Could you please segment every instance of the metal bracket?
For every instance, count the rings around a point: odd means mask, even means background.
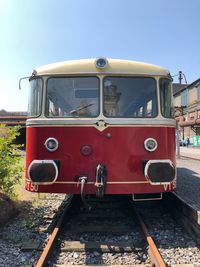
[[[101,164],[98,164],[97,168],[96,169],[96,180],[94,186],[95,184],[96,190],[96,196],[101,198],[102,197],[104,196],[106,185],[107,171],[105,166]]]

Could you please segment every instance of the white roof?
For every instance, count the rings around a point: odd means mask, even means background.
[[[80,60],[77,60],[60,62],[43,66],[36,69],[37,75],[53,75],[76,74],[90,74],[94,73],[101,74],[131,74],[135,75],[139,74],[140,75],[165,76],[169,76],[169,71],[162,67],[155,65],[145,63],[141,62],[125,60],[117,59],[107,59],[108,65],[104,68],[100,69],[96,67],[96,59],[84,59]]]

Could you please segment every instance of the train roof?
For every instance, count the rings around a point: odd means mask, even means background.
[[[102,68],[97,68],[96,63],[97,59],[82,59],[80,60],[76,60],[60,62],[47,65],[38,68],[34,70],[34,74],[41,75],[53,75],[76,74],[89,74],[93,73],[98,74],[132,74],[147,75],[168,76],[170,75],[168,70],[162,67],[155,65],[134,61],[118,59],[106,59],[107,63],[106,67]]]

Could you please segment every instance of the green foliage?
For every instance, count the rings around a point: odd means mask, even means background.
[[[15,197],[14,188],[15,185],[20,182],[21,177],[22,169],[21,165],[19,164],[20,160],[19,152],[18,148],[20,148],[20,145],[18,145],[13,142],[15,139],[19,134],[19,132],[20,126],[8,127],[2,124],[0,124],[0,190],[6,194],[11,197]]]

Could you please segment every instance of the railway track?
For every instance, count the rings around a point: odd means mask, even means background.
[[[115,264],[109,264],[106,259],[107,255],[112,255],[111,262],[116,262],[122,266],[124,261],[120,259],[125,255],[130,260],[125,263],[127,265],[134,264],[158,266],[168,266],[161,255],[142,218],[138,211],[142,207],[140,204],[132,206],[130,200],[119,195],[116,200],[113,196],[96,202],[94,198],[89,199],[89,207],[85,208],[78,197],[71,198],[63,214],[59,220],[45,248],[42,253],[40,258],[35,267],[50,266],[62,267],[74,265],[71,258],[75,259],[76,265],[83,265],[78,258],[83,257],[82,261],[86,265],[117,265]],[[130,259],[136,259],[133,264]],[[145,211],[146,207],[141,209]],[[151,221],[151,226],[154,224]]]

